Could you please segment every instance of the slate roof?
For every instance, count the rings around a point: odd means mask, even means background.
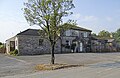
[[[71,29],[83,31],[87,31],[91,32],[93,31],[80,27],[77,26],[72,28]]]
[[[30,35],[30,36],[40,36],[40,32],[39,32],[40,30],[39,29],[28,29],[19,33],[17,35]],[[86,28],[78,27],[78,26],[71,26],[71,28],[70,29],[79,30],[79,31],[88,31],[88,32],[93,32],[91,30],[85,29]],[[42,31],[42,30],[41,31]]]
[[[65,25],[65,27],[68,26],[70,27],[70,29],[82,31],[86,31],[91,32],[93,31],[85,28],[82,28],[82,27],[70,24],[66,23],[62,26],[64,27]]]
[[[17,34],[18,35],[25,35],[36,36],[40,36],[40,35],[39,31],[41,30],[35,29],[28,29],[24,31]]]

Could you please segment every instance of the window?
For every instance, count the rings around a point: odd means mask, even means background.
[[[66,40],[66,44],[65,48],[70,49],[70,41]]]
[[[67,30],[66,32],[66,36],[70,36],[71,35],[70,30]]]
[[[66,45],[69,45],[69,41],[67,39],[66,41]]]
[[[43,39],[39,39],[39,46],[43,45]]]
[[[84,33],[81,33],[81,37],[84,37],[83,34]]]
[[[79,36],[79,32],[75,30],[72,31],[72,36]]]
[[[85,32],[84,33],[84,37],[88,37],[87,33],[88,34],[89,33]]]

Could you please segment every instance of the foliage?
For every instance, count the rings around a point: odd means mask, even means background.
[[[90,34],[94,37],[97,37],[97,34],[95,33]]]
[[[120,28],[118,29],[117,30],[117,31],[109,33],[111,32],[104,30],[100,31],[98,35],[97,36],[94,32],[92,35],[92,36],[103,39],[114,38],[117,42],[118,43],[120,44]]]
[[[3,48],[5,46],[1,45],[0,44],[0,48]]]
[[[115,38],[118,43],[120,43],[120,27],[116,32],[112,33],[114,38]]]
[[[3,45],[1,41],[0,44],[1,45]]]
[[[4,46],[2,42],[0,42],[0,48],[3,48]]]
[[[98,35],[100,37],[108,37],[109,38],[111,34],[107,31],[103,30],[99,32]]]
[[[26,19],[30,25],[37,25],[41,27],[45,34],[48,40],[50,41],[51,45],[51,55],[52,55],[51,59],[51,63],[54,64],[54,58],[55,60],[54,53],[54,47],[56,43],[56,42],[60,36],[61,28],[58,26],[62,25],[62,17],[65,17],[72,14],[73,13],[69,11],[73,8],[74,8],[73,0],[28,0],[28,2],[23,4],[25,5],[24,11],[24,14]]]
[[[19,54],[19,53],[17,49],[13,50],[15,51],[8,52],[11,54],[9,55],[18,56]]]
[[[65,48],[70,49],[70,46],[69,45],[65,45]]]
[[[68,20],[68,22],[66,23],[76,26],[77,24],[77,20]]]

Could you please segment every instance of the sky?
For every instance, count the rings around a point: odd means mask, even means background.
[[[97,33],[101,31],[102,30],[106,30],[110,32],[114,32],[115,31],[119,28],[120,28],[120,0],[74,0],[74,2],[75,8],[71,10],[73,13],[71,16],[67,17],[64,18],[65,21],[72,18],[72,20],[77,20],[78,27],[79,26],[89,29],[93,31],[93,33]],[[22,8],[24,8],[24,7],[23,3],[28,0],[0,0],[0,42],[4,42],[11,37],[15,36],[16,34],[29,28],[33,29],[37,29],[40,27],[38,26],[29,26],[29,25],[25,19],[24,16]]]

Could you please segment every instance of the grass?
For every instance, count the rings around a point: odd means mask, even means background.
[[[40,71],[49,70],[54,70],[67,68],[74,67],[78,67],[83,66],[85,65],[74,65],[62,64],[38,64],[40,65],[36,65],[35,69]]]
[[[0,45],[0,48],[4,47],[2,46],[4,45]]]

